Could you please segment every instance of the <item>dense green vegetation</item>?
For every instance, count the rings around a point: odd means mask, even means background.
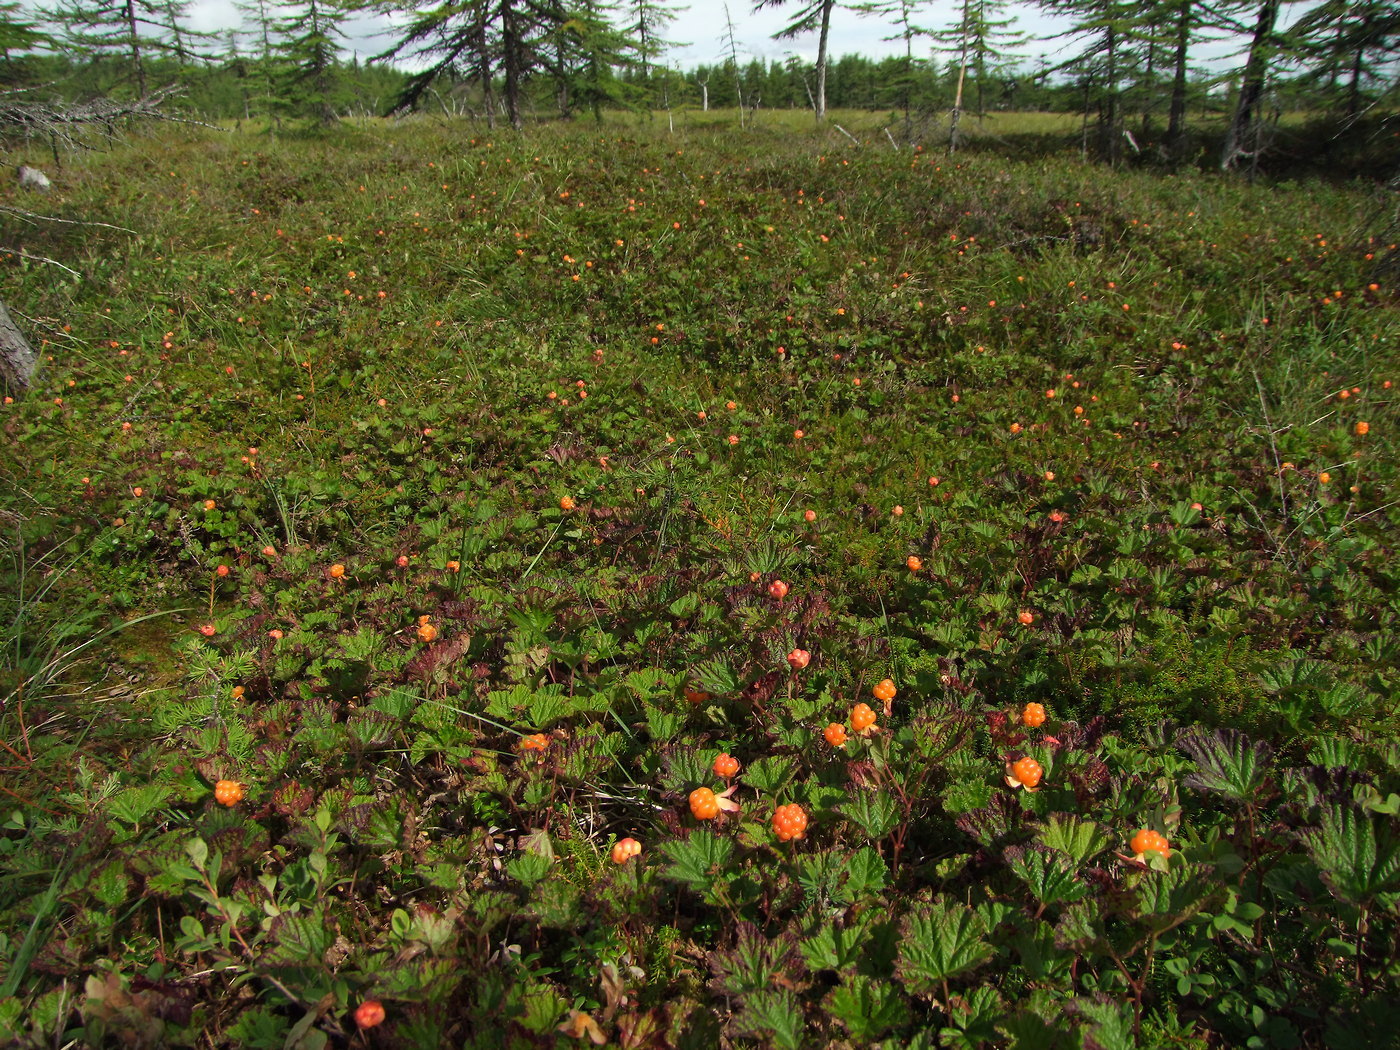
[[[1262,183],[1106,169],[1076,159],[894,151],[868,120],[835,115],[859,139],[762,123],[739,135],[732,112],[668,135],[664,121],[500,133],[441,121],[345,124],[323,137],[165,127],[68,160],[38,226],[3,211],[1,297],[45,355],[35,389],[0,406],[0,793],[0,1038],[21,1046],[662,1046],[1381,1047],[1394,1036],[1400,964],[1400,750],[1393,727],[1397,672],[1397,221],[1394,196],[1366,183]],[[704,820],[702,787],[740,807]]]

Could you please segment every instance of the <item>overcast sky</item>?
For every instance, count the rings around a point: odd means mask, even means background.
[[[751,10],[751,0],[736,0],[728,6],[741,59],[781,60],[792,54],[814,62],[817,49],[817,33],[807,33],[792,39],[774,40],[771,36],[782,29],[801,5],[795,0],[780,9]],[[661,61],[684,69],[721,60],[729,50],[725,35],[725,4],[720,0],[692,0],[666,31],[665,38],[678,42]],[[848,53],[877,57],[904,54],[904,41],[881,39],[894,34],[897,28],[877,17],[861,17],[839,6],[832,14],[829,48],[834,58]],[[1019,19],[1013,28],[1037,38],[1023,48],[1028,58],[1045,55],[1053,62],[1073,56],[1076,42],[1050,39],[1064,27],[1066,21],[1048,18],[1032,3],[1012,3],[1007,10]],[[388,49],[395,37],[386,18],[357,18],[350,22],[347,46],[363,58]],[[237,24],[237,16],[227,0],[194,0],[189,10],[196,30],[226,29]],[[919,15],[919,24],[939,30],[958,17],[958,10],[954,0],[931,4]],[[1228,46],[1198,47],[1192,56],[1199,62],[1228,51]],[[916,56],[928,57],[928,41],[916,42]]]

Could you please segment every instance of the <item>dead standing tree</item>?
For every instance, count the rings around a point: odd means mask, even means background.
[[[89,147],[88,136],[95,133],[109,139],[115,135],[122,124],[134,118],[172,119],[158,107],[173,92],[167,89],[133,101],[101,99],[71,104],[36,101],[20,97],[24,92],[15,92],[0,97],[0,134],[7,138],[45,142],[57,162],[63,149],[70,150]],[[0,301],[0,381],[19,393],[30,388],[37,365],[37,355],[20,329],[13,321],[4,303]],[[4,212],[28,222],[74,222],[6,206]],[[1,250],[48,265],[69,269],[54,260],[28,254],[19,249],[0,246]],[[84,225],[107,226],[100,223],[88,223]]]

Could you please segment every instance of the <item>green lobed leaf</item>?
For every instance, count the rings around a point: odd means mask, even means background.
[[[1051,813],[1036,831],[1036,837],[1043,846],[1067,855],[1077,867],[1110,847],[1111,843],[1109,838],[1096,823],[1065,813]]]
[[[915,908],[904,920],[898,958],[896,964],[896,974],[912,994],[928,995],[941,990],[941,983],[947,978],[981,966],[993,956],[993,949],[985,940],[987,929],[974,909],[939,898],[931,903]]]
[[[1184,783],[1196,789],[1220,794],[1239,802],[1250,801],[1264,784],[1272,749],[1267,743],[1250,741],[1244,733],[1223,727],[1211,733],[1192,732],[1184,733],[1177,743],[1197,764],[1197,772],[1185,778]]]
[[[1008,847],[1004,852],[1010,870],[1026,884],[1041,903],[1050,906],[1073,902],[1084,898],[1089,892],[1089,886],[1077,877],[1072,861],[1063,853],[1042,848]]]
[[[702,828],[694,831],[687,838],[663,843],[660,850],[670,863],[663,870],[663,875],[702,893],[708,893],[716,880],[724,878],[734,851],[733,840],[719,837],[709,830]]]
[[[889,982],[858,975],[832,990],[823,1001],[827,1011],[845,1026],[852,1038],[863,1041],[876,1040],[892,1029],[904,1024],[908,1015],[908,1009],[899,990]]]
[[[1334,895],[1357,906],[1367,905],[1379,895],[1400,890],[1400,842],[1397,838],[1394,820],[1379,814],[1367,813],[1352,805],[1334,804],[1322,808],[1317,826],[1305,830],[1302,835],[1303,842],[1319,871],[1324,882]]]

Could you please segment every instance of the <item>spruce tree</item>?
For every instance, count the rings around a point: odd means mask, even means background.
[[[333,123],[336,118],[333,94],[339,62],[340,41],[344,39],[343,22],[349,12],[336,0],[273,0],[273,8],[282,15],[273,20],[274,52],[280,62],[281,95],[294,113],[311,116],[324,125]]]

